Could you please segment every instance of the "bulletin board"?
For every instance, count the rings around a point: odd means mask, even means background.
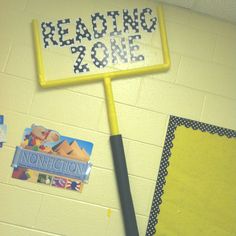
[[[147,230],[146,235],[171,236],[185,236],[189,235],[193,236],[197,235],[206,236],[228,236],[236,234],[236,187],[235,183],[236,177],[236,131],[231,130],[207,124],[178,117],[171,116],[169,122],[161,162]]]

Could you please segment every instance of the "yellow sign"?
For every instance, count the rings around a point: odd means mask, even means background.
[[[101,13],[97,12],[88,17],[90,21],[79,17],[76,19],[66,18],[54,20],[45,20],[40,22],[37,20],[33,20],[34,37],[38,74],[40,85],[44,88],[82,83],[99,80],[128,77],[168,70],[170,66],[170,59],[163,13],[162,8],[158,7],[157,11],[150,8],[136,9],[126,9]],[[152,39],[157,51],[153,54],[153,48],[147,49],[147,45],[140,45],[151,41]],[[64,77],[60,78],[49,78],[51,74],[54,77],[57,72]],[[156,64],[152,63],[155,55]],[[161,39],[159,45],[155,44],[159,41],[158,37]],[[61,64],[57,63],[62,57]],[[151,59],[150,52],[154,55]],[[56,69],[50,73],[52,68]],[[159,46],[161,50],[157,50]],[[70,67],[66,67],[67,63]],[[66,52],[69,55],[65,56]]]

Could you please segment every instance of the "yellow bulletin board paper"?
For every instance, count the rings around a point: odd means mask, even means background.
[[[236,131],[235,131],[177,117],[171,116],[169,123],[164,147],[161,162],[147,230],[146,235],[169,236],[232,236],[236,235]]]

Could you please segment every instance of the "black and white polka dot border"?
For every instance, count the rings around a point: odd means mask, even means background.
[[[173,141],[175,137],[175,131],[178,126],[184,126],[187,128],[191,128],[195,130],[200,130],[203,132],[207,132],[213,134],[217,134],[220,136],[225,136],[228,138],[236,138],[236,131],[229,129],[216,126],[196,121],[175,116],[170,116],[164,146],[163,150],[157,179],[156,184],[154,195],[147,228],[146,232],[146,236],[151,236],[155,234],[156,230],[156,226],[158,222],[158,216],[160,212],[160,206],[162,202],[161,198],[164,192],[163,188],[166,182],[165,179],[168,173],[167,169],[169,165],[169,159],[171,156],[171,149],[173,146]]]

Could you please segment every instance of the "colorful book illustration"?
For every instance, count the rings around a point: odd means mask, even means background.
[[[24,132],[23,139],[20,146],[16,147],[14,158],[12,163],[13,171],[12,177],[17,179],[26,180],[30,182],[39,183],[65,189],[73,190],[81,192],[83,188],[83,184],[88,182],[92,165],[90,160],[93,144],[90,142],[73,138],[62,136],[57,132],[41,126],[32,125],[32,128],[26,128]]]

